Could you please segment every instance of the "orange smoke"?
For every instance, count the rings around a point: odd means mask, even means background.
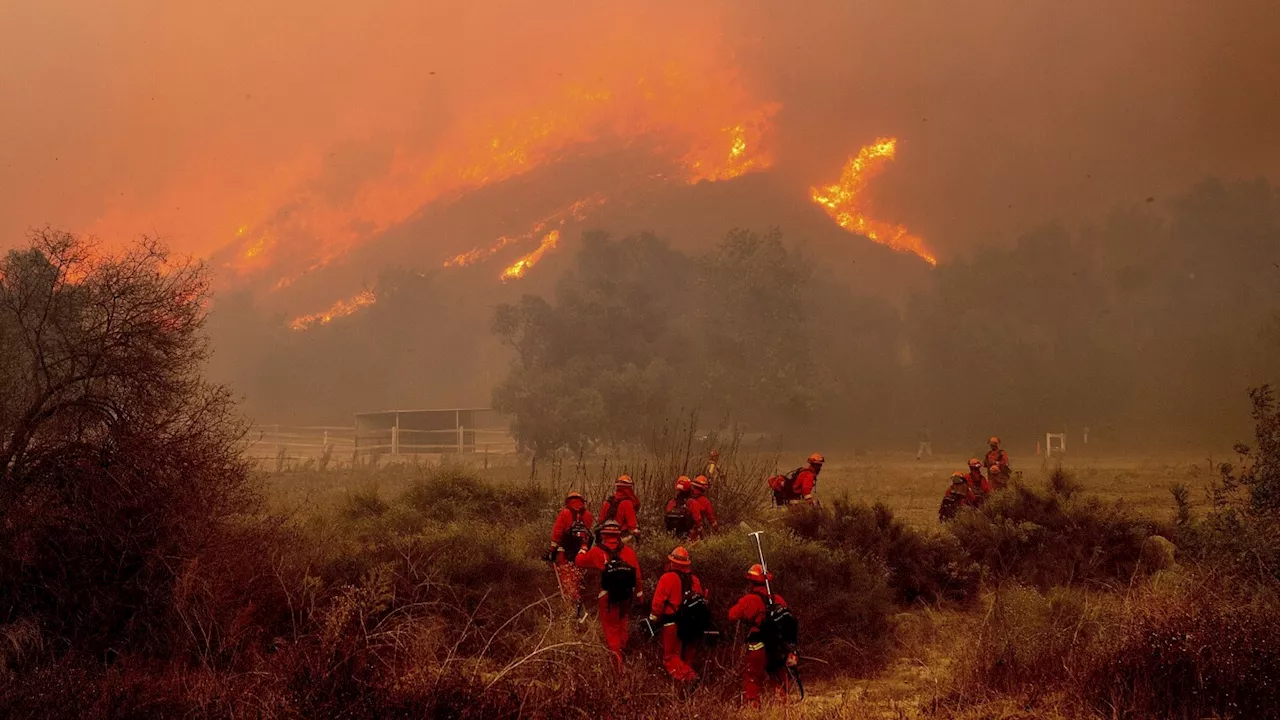
[[[519,259],[503,271],[500,277],[503,281],[520,278],[524,276],[528,269],[536,265],[545,253],[556,247],[560,234],[558,230],[554,230],[544,236],[537,249]]]
[[[289,324],[290,329],[296,331],[306,330],[315,326],[327,324],[337,318],[348,316],[353,314],[363,307],[376,303],[377,299],[374,293],[370,289],[365,289],[351,299],[340,300],[325,311],[295,318]]]
[[[846,163],[839,181],[835,184],[820,188],[811,188],[812,200],[823,207],[840,227],[901,252],[913,253],[933,266],[938,263],[926,246],[921,238],[910,233],[905,226],[882,222],[869,217],[866,212],[864,192],[869,184],[896,155],[897,138],[879,138],[872,144],[864,147]]]

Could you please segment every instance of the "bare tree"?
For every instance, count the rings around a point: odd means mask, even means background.
[[[47,230],[33,234],[28,249],[10,252],[0,263],[0,527],[0,601],[15,609],[42,614],[42,622],[73,636],[85,633],[119,637],[163,623],[170,607],[166,601],[182,565],[202,553],[230,522],[254,508],[248,467],[240,452],[245,430],[228,389],[205,381],[200,373],[210,351],[202,331],[209,294],[208,273],[201,263],[172,257],[160,243],[146,240],[123,252],[109,253],[67,233]]]

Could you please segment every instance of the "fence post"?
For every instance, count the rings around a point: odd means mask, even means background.
[[[399,426],[393,426],[391,430],[391,454],[396,457],[399,453]]]
[[[464,430],[463,426],[459,424],[457,430],[457,454],[462,455],[464,451]]]

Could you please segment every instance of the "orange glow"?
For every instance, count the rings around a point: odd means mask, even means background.
[[[289,324],[290,330],[301,331],[320,325],[327,324],[337,318],[348,316],[353,314],[362,308],[376,303],[377,299],[374,293],[370,289],[365,289],[351,299],[340,300],[325,311],[295,318]]]
[[[839,181],[835,184],[820,188],[811,188],[812,200],[823,207],[840,227],[901,252],[911,252],[935,267],[937,262],[920,237],[911,234],[905,226],[874,220],[867,215],[864,192],[871,180],[881,172],[884,166],[896,156],[897,138],[879,138],[872,144],[864,147],[846,163]]]
[[[538,248],[532,252],[522,257],[503,271],[500,277],[503,281],[520,278],[524,276],[528,269],[536,265],[545,253],[556,247],[560,234],[558,230],[553,230],[543,237]]]
[[[771,119],[780,106],[776,104],[768,104],[756,110],[748,121],[724,128],[702,145],[686,155],[683,159],[690,183],[729,180],[748,173],[766,169],[772,166],[773,161],[765,146],[765,140],[771,129]]]

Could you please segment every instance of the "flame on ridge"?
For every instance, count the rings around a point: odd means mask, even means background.
[[[504,282],[508,280],[522,278],[528,269],[536,265],[545,253],[556,247],[560,235],[559,230],[551,230],[541,241],[538,248],[532,252],[522,257],[503,271],[500,277]]]
[[[376,303],[377,299],[372,290],[366,289],[349,299],[339,300],[326,310],[321,312],[297,317],[289,323],[289,329],[296,331],[302,331],[317,326],[327,324],[337,318],[348,316],[353,314],[362,308]]]
[[[840,227],[898,251],[913,253],[931,265],[936,266],[937,260],[920,237],[911,234],[905,226],[876,220],[867,215],[864,192],[872,179],[879,174],[887,163],[896,157],[897,138],[882,138],[862,148],[844,166],[840,179],[836,184],[810,190],[812,200],[824,208]]]

